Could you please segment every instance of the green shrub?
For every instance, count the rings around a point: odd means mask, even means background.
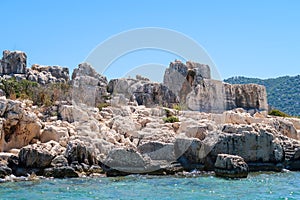
[[[182,109],[182,107],[178,104],[174,104],[173,107],[174,110],[181,111]]]
[[[179,118],[175,116],[168,116],[170,117],[163,118],[163,121],[166,123],[170,123],[179,122]]]
[[[98,107],[99,111],[103,111],[101,110],[105,107],[107,107],[111,105],[107,103],[101,103],[99,105],[98,103],[97,109]]]
[[[49,106],[53,105],[55,101],[63,101],[71,99],[71,92],[70,88],[71,86],[67,83],[56,83],[44,85],[41,85],[35,82],[24,80],[18,81],[14,78],[9,79],[2,79],[0,82],[0,87],[5,93],[7,98],[12,99],[27,99],[32,100],[34,105],[43,106],[41,105]]]
[[[285,117],[291,117],[289,115],[279,110],[275,109],[274,109],[272,110],[267,114],[274,116]]]

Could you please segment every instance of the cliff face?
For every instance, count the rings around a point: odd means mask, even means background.
[[[164,84],[180,97],[180,102],[186,105],[190,110],[208,112],[221,112],[225,110],[229,110],[240,107],[249,110],[249,109],[268,110],[266,90],[264,86],[255,84],[233,85],[221,82],[221,81],[211,79],[209,66],[191,62],[187,62],[186,65],[178,61],[170,63],[170,67],[166,69],[164,77]]]

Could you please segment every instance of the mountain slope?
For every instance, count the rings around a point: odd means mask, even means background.
[[[243,76],[229,78],[224,80],[224,82],[235,84],[244,84],[253,83],[260,84],[265,86],[267,90],[268,102],[271,107],[275,108],[294,116],[300,116],[300,75],[296,76],[287,76],[275,78],[265,79],[252,78],[242,77]]]

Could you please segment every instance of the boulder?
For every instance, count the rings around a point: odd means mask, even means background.
[[[193,169],[203,170],[204,168],[204,160],[205,156],[203,157],[200,155],[203,150],[203,144],[199,139],[193,138],[177,138],[174,145],[175,158],[177,158],[177,161],[182,165],[185,170],[195,170]]]
[[[234,155],[224,154],[218,154],[215,164],[215,168],[214,170],[217,176],[229,178],[247,178],[249,169],[247,164],[242,157]]]
[[[51,125],[47,125],[43,130],[40,137],[40,141],[44,143],[48,142],[49,141],[53,140],[57,142],[61,141],[59,140],[64,140],[64,141],[68,140],[69,137],[68,130],[66,127],[59,127]]]
[[[219,153],[220,154],[227,154],[238,155],[242,157],[248,164],[251,171],[260,170],[280,170],[277,165],[278,164],[283,162],[284,158],[284,152],[282,147],[280,143],[268,129],[258,128],[251,130],[251,127],[244,127],[236,125],[224,125],[223,132],[215,136],[215,140],[210,143],[206,142],[213,137],[208,135],[206,139],[202,142],[209,144],[211,150],[208,155],[208,159],[210,159],[210,164],[208,161],[206,164],[208,168],[212,168],[214,166],[208,166],[212,163],[214,163]],[[264,169],[263,165],[266,165],[266,168]]]
[[[145,171],[145,167],[147,163],[145,161],[141,154],[132,149],[116,148],[110,151],[106,159],[103,163],[107,166],[112,169],[117,170],[120,172],[131,173],[141,173]]]
[[[12,169],[5,165],[0,165],[0,178],[6,178],[4,177],[8,176],[12,174]]]
[[[79,175],[72,167],[68,166],[60,166],[62,167],[58,167],[48,168],[44,169],[44,174],[42,174],[46,177],[63,178],[74,178],[79,177]]]
[[[55,157],[51,162],[51,166],[56,167],[68,166],[68,160],[63,155],[59,155]]]
[[[22,104],[20,101],[10,100],[5,100],[3,97],[1,101],[4,107],[1,112],[4,112],[5,119],[0,119],[0,147],[0,151],[8,151],[14,148],[20,148],[27,145],[34,139],[39,137],[41,128],[41,124],[37,117],[33,112],[25,110],[22,106]]]
[[[174,144],[170,143],[165,143],[153,141],[149,142],[147,142],[139,146],[138,147],[138,153],[139,151],[142,155],[146,155],[150,157],[152,161],[153,160],[159,160],[172,161],[176,161],[175,155],[174,152]]]
[[[65,156],[70,164],[75,161],[76,161],[79,163],[84,163],[90,165],[97,163],[97,161],[93,150],[92,147],[88,147],[84,142],[77,139],[75,140],[69,141],[65,152]]]
[[[106,102],[107,99],[109,95],[107,92],[107,81],[106,77],[101,75],[97,73],[93,67],[89,64],[87,63],[83,63],[78,65],[78,68],[74,69],[72,76],[72,83],[73,87],[72,96],[72,100],[78,105],[82,103],[93,107],[97,106],[102,103]]]
[[[26,146],[21,149],[18,156],[19,158],[19,165],[24,167],[31,168],[44,168],[49,167],[54,157],[59,154],[62,154],[64,150],[59,144],[53,141],[51,141],[47,143],[35,144]]]
[[[3,56],[1,61],[0,59],[0,74],[25,74],[26,72],[27,61],[27,57],[25,53],[20,51],[10,51],[6,50],[4,51],[3,52]]]

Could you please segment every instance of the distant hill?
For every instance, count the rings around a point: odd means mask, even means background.
[[[285,112],[290,115],[296,116],[300,116],[300,75],[296,76],[287,76],[275,78],[265,79],[253,78],[241,77],[243,76],[228,78],[223,81],[232,84],[244,84],[253,83],[260,84],[265,86],[267,90],[268,100],[269,105],[274,108]]]

